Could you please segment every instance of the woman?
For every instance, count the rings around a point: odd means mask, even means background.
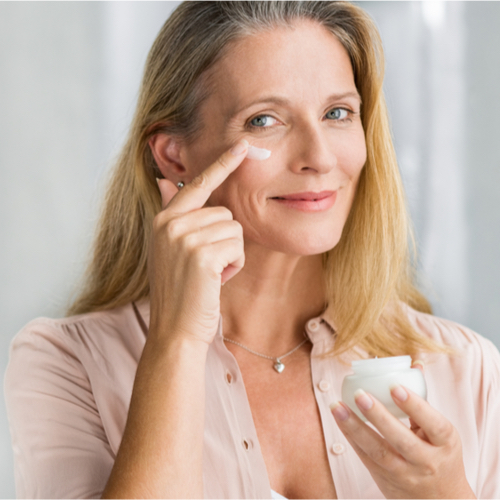
[[[150,52],[132,130],[111,181],[97,239],[87,287],[65,320],[36,320],[19,333],[13,344],[6,385],[20,496],[36,497],[254,497],[325,498],[442,497],[469,498],[498,496],[499,445],[496,424],[500,411],[495,395],[499,379],[499,354],[490,342],[463,327],[432,317],[427,302],[412,285],[408,256],[408,221],[382,93],[383,56],[377,30],[362,10],[346,2],[185,2],[166,23]],[[391,391],[395,402],[410,418],[411,428],[402,424],[369,394],[359,394],[357,404],[372,426],[363,423],[340,399],[340,386],[353,358],[407,354],[425,360],[429,403],[400,385]]]

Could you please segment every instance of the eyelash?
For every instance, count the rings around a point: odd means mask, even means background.
[[[262,115],[257,115],[253,117],[247,122],[246,127],[251,130],[258,131],[266,130],[271,127],[262,127],[256,126],[251,124],[252,121],[257,118],[268,117],[275,119],[272,115],[264,114],[260,114]],[[350,121],[352,116],[358,114],[346,108],[338,107],[330,109],[327,113],[338,109],[347,112],[347,116],[345,118],[338,120],[331,120],[339,123],[344,123]]]

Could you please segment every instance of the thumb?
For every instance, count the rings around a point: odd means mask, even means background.
[[[162,209],[165,209],[171,200],[179,190],[175,184],[167,179],[160,179],[156,178],[161,195],[162,201]]]

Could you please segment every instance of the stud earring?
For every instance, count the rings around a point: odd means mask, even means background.
[[[185,186],[184,182],[180,181],[177,183],[177,187],[180,189],[181,189]]]

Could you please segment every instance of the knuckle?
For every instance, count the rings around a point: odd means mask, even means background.
[[[205,172],[202,172],[202,173],[192,179],[191,183],[190,183],[193,187],[198,188],[204,188],[208,183],[208,181],[207,176]]]
[[[183,240],[183,244],[184,248],[189,250],[194,249],[198,246],[198,238],[196,233],[189,233],[184,236]]]
[[[243,227],[240,223],[236,221],[232,221],[232,226],[239,237],[242,237],[243,235]]]
[[[387,458],[388,454],[388,449],[384,446],[380,447],[378,447],[371,452],[370,455],[373,460],[378,463],[385,462]]]
[[[426,477],[432,477],[437,475],[438,471],[438,470],[435,464],[431,463],[426,463],[422,468],[422,475]]]
[[[450,422],[446,421],[439,422],[436,426],[435,432],[441,436],[445,441],[450,442],[455,441],[456,439],[456,433],[455,429]]]
[[[408,468],[407,464],[399,459],[395,459],[392,464],[390,470],[394,476],[400,478],[404,478],[405,483],[407,486],[411,486],[412,477],[408,473]]]
[[[222,218],[229,220],[233,220],[233,214],[231,211],[231,210],[226,207],[219,207],[219,213]]]
[[[421,480],[419,477],[409,474],[405,474],[404,476],[403,483],[406,490],[413,491],[421,486]]]
[[[197,267],[203,269],[207,267],[211,259],[208,254],[208,249],[204,246],[199,245],[191,247],[191,252],[193,259],[197,262]]]
[[[217,269],[217,263],[213,257],[210,246],[201,246],[194,249],[193,248],[193,252],[198,270],[212,278],[217,278],[218,274]]]
[[[165,210],[160,212],[154,217],[152,224],[152,228],[155,233],[158,233],[164,230],[165,227],[169,228],[168,227],[169,223],[171,222],[170,215]]]
[[[456,430],[458,429],[453,428],[453,436],[451,440],[451,443],[453,447],[461,451],[462,453],[462,441],[459,432]]]
[[[415,444],[414,437],[412,434],[411,438],[407,438],[402,440],[399,445],[401,452],[401,454],[405,455],[407,454],[411,454],[415,447]]]
[[[165,229],[168,236],[171,240],[177,239],[182,233],[184,227],[184,223],[181,218],[173,218],[175,219],[170,219],[166,224]]]
[[[223,156],[218,159],[218,164],[224,169],[229,169],[230,167],[230,165],[225,157]]]

